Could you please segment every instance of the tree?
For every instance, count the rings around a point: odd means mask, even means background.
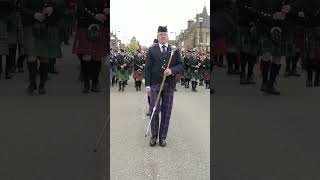
[[[136,37],[132,37],[129,44],[128,43],[128,47],[130,51],[135,53],[139,48],[138,41],[137,43]]]

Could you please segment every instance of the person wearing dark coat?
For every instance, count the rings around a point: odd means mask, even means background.
[[[151,109],[155,108],[153,119],[151,119],[151,130],[152,136],[150,140],[150,146],[155,146],[158,138],[159,138],[159,143],[161,147],[166,146],[166,141],[170,120],[172,110],[175,85],[175,75],[183,73],[183,68],[181,59],[181,55],[178,49],[173,54],[171,63],[169,64],[169,68],[167,68],[170,57],[173,49],[171,45],[168,44],[168,36],[167,27],[159,26],[157,38],[159,43],[156,44],[149,48],[147,54],[146,58],[145,73],[145,81],[146,91],[150,98],[150,103]],[[163,80],[164,76],[167,76],[163,86],[162,92],[160,96],[159,102],[156,106],[156,99],[161,87],[160,87]],[[161,123],[159,128],[159,114],[161,110]]]

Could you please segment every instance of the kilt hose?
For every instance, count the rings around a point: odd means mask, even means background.
[[[151,122],[151,132],[153,136],[156,136],[160,138],[166,138],[167,136],[170,119],[172,110],[174,93],[174,87],[170,87],[167,83],[164,83],[163,89],[161,95],[159,99],[158,104],[154,113],[153,118]],[[150,112],[152,112],[153,108],[154,108],[157,96],[160,90],[160,88],[161,84],[151,85],[150,106]],[[160,132],[159,129],[159,114],[161,110],[161,117]]]

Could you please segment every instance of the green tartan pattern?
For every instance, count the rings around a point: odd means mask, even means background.
[[[33,56],[37,56],[49,58],[61,58],[62,56],[60,39],[58,27],[49,27],[48,30],[48,34],[46,37],[39,39],[41,38],[35,38],[33,35],[33,31],[31,26],[26,26],[28,27],[24,27],[24,34],[23,47],[22,49],[23,53],[29,55]]]
[[[119,70],[117,70],[117,78],[121,81],[129,80],[129,74],[128,70],[123,70],[125,71]]]

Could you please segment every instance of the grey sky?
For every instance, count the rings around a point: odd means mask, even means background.
[[[206,5],[208,13],[210,14],[210,0],[138,0],[110,0],[111,29],[110,30],[114,32],[119,31],[117,34],[120,39],[126,43],[130,40],[132,36],[135,36],[140,43],[140,44],[149,46],[153,41],[154,38],[156,38],[157,29],[159,25],[167,25],[169,34],[169,39],[174,39],[175,34],[169,32],[174,32],[178,35],[180,31],[187,27],[187,21],[194,18],[197,13],[201,13],[203,9],[204,5]]]

